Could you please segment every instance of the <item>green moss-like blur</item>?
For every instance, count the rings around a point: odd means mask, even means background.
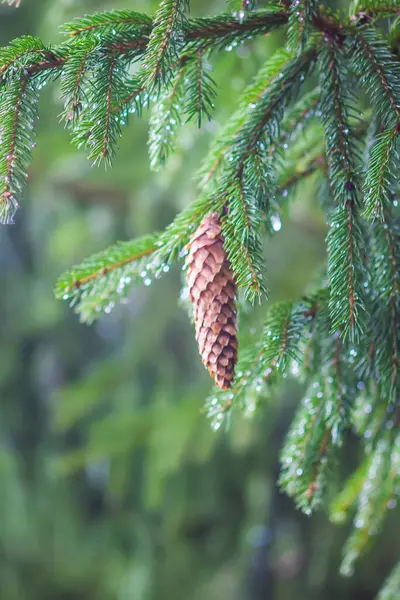
[[[395,559],[396,522],[391,523],[349,581],[337,575],[341,548],[348,530],[330,524],[323,512],[307,519],[276,488],[279,450],[301,390],[300,384],[290,380],[272,405],[264,406],[253,419],[237,418],[228,434],[212,431],[200,408],[212,384],[198,357],[192,326],[179,300],[181,277],[178,267],[148,287],[136,288],[128,301],[91,327],[81,324],[68,306],[54,300],[52,289],[60,272],[109,244],[163,228],[183,206],[196,198],[193,177],[210,138],[235,105],[239,93],[259,65],[281,42],[277,33],[218,57],[214,74],[220,88],[214,120],[199,132],[191,125],[182,130],[177,151],[162,173],[150,173],[146,150],[146,115],[141,121],[132,119],[124,134],[113,170],[92,168],[85,155],[75,150],[58,119],[61,109],[56,84],[46,89],[40,103],[39,133],[27,189],[14,226],[0,229],[0,600],[372,600]],[[317,204],[318,181],[310,177],[278,234],[266,242],[265,252],[271,300],[298,297],[320,276],[324,262],[325,226]],[[109,1],[89,0],[25,0],[18,10],[0,4],[0,45],[29,32],[51,43],[61,39],[57,31],[62,22],[91,11],[127,7],[151,13],[157,2],[142,0]],[[193,0],[193,10],[198,15],[224,10],[224,0]],[[242,327],[259,328],[265,310],[261,307],[242,318]],[[346,473],[355,465],[358,450],[356,440],[348,439]]]

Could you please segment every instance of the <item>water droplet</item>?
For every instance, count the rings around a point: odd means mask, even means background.
[[[280,230],[282,226],[281,221],[279,214],[277,214],[271,216],[271,223],[273,230],[277,232],[278,231]]]
[[[364,521],[361,519],[357,519],[355,523],[355,527],[358,528],[362,528],[364,525]]]

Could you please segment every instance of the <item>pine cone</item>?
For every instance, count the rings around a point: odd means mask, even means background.
[[[196,338],[203,363],[219,388],[224,389],[230,388],[234,375],[234,369],[237,359],[237,314],[235,301],[236,287],[232,271],[223,244],[224,240],[221,231],[221,226],[218,213],[214,212],[206,215],[189,243],[189,252],[186,262],[188,266],[187,277],[191,301],[193,305],[196,334]]]

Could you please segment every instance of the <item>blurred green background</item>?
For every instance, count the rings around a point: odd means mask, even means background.
[[[341,548],[349,528],[332,526],[323,512],[310,518],[301,515],[275,485],[280,447],[302,389],[297,381],[288,381],[280,396],[259,411],[254,418],[236,417],[229,432],[214,432],[200,409],[212,385],[199,359],[190,320],[179,302],[181,275],[179,266],[148,287],[134,289],[128,301],[90,327],[81,324],[68,306],[55,300],[52,289],[59,273],[118,239],[125,240],[163,227],[197,194],[192,178],[211,137],[233,109],[241,90],[260,64],[282,41],[278,33],[214,58],[215,76],[220,88],[214,120],[198,132],[194,126],[186,126],[179,137],[178,150],[162,173],[150,173],[146,149],[147,117],[129,121],[113,169],[92,168],[85,156],[70,145],[69,136],[57,120],[61,109],[57,84],[45,90],[40,103],[39,133],[27,190],[14,226],[0,229],[0,571],[0,600],[303,600],[372,600],[396,558],[393,548],[398,522],[391,523],[350,580],[337,575]],[[310,177],[301,189],[281,230],[265,244],[270,300],[299,297],[323,270],[325,225],[317,201],[318,181]],[[25,0],[19,10],[0,5],[0,45],[5,45],[16,36],[30,32],[53,44],[61,40],[59,25],[88,11],[125,7],[153,13],[157,2],[140,0],[101,2],[97,0]],[[223,0],[193,0],[194,14],[208,14],[227,9]],[[258,330],[265,306],[242,318],[242,327]],[[344,476],[357,462],[357,442],[349,439]]]

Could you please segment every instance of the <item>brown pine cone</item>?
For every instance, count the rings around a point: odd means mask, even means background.
[[[196,336],[202,361],[215,381],[216,385],[222,389],[230,389],[234,376],[234,369],[237,359],[237,314],[235,301],[236,293],[236,287],[232,271],[224,247],[224,241],[221,231],[221,226],[218,213],[214,212],[206,215],[189,243],[189,252],[186,262],[188,266],[187,277],[191,301],[193,305]]]

